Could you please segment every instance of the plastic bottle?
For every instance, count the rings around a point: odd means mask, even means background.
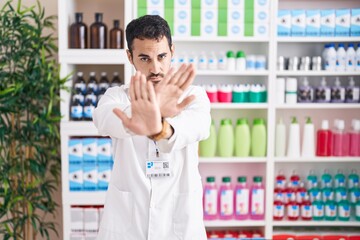
[[[107,73],[105,72],[101,72],[101,77],[99,81],[98,90],[99,88],[99,93],[103,93],[109,88],[110,84],[110,83],[107,77]]]
[[[227,70],[231,71],[235,71],[236,69],[236,62],[235,55],[233,51],[228,51],[226,55],[227,57]]]
[[[198,69],[201,70],[206,70],[208,67],[208,59],[206,53],[203,51],[202,51],[199,56]]]
[[[82,120],[83,116],[83,106],[81,104],[79,99],[75,99],[71,104],[70,109],[70,118],[75,121],[79,121]]]
[[[325,204],[326,200],[327,199],[332,199],[333,201],[334,197],[334,193],[333,189],[331,185],[331,183],[327,183],[326,182],[325,187],[323,187],[321,191],[322,193],[322,198]]]
[[[355,219],[356,221],[360,221],[360,196],[358,197],[357,198],[357,199],[355,207]]]
[[[297,102],[302,103],[310,103],[314,101],[314,90],[309,84],[307,77],[304,77],[302,84],[298,89],[298,91]]]
[[[323,69],[326,70],[327,70],[329,62],[328,64],[328,52],[330,44],[326,44],[325,43],[324,48],[322,52],[323,64]]]
[[[298,122],[297,121],[296,117],[292,117],[292,121],[289,128],[289,136],[287,152],[287,156],[290,157],[300,157],[300,127]]]
[[[287,186],[284,191],[285,191],[285,201],[284,199],[285,204],[288,204],[290,200],[290,198],[291,200],[294,196],[296,200],[296,194],[295,189],[290,181],[289,183],[288,181]]]
[[[85,102],[89,99],[91,100],[92,104],[96,106],[97,102],[97,96],[94,91],[93,88],[89,88],[88,87],[87,92],[85,96]]]
[[[285,207],[283,202],[281,196],[277,195],[275,198],[273,205],[273,219],[276,220],[283,220],[285,213]]]
[[[277,182],[275,183],[274,194],[275,198],[279,197],[279,199],[283,202],[285,202],[285,193],[286,195],[285,189],[283,185],[280,184],[282,183]]]
[[[236,70],[242,72],[246,70],[246,56],[244,52],[242,51],[238,51],[236,55]]]
[[[113,27],[110,31],[110,48],[113,49],[123,49],[124,47],[124,38],[123,29],[120,28],[120,20],[115,20],[113,21],[114,25]]]
[[[244,220],[249,218],[249,212],[250,190],[247,184],[247,178],[244,176],[239,176],[237,180],[238,182],[235,188],[235,200],[234,198],[235,206],[235,219],[240,220]]]
[[[329,169],[325,169],[324,172],[321,177],[321,187],[324,188],[328,185],[326,184],[330,184],[331,187],[333,183],[332,175],[330,173]]]
[[[348,177],[348,188],[350,189],[354,187],[356,183],[359,183],[359,174],[358,176],[357,171],[356,169],[352,169],[351,172]]]
[[[218,136],[217,140],[218,148],[218,153],[220,157],[231,157],[233,156],[234,148],[234,133],[231,119],[226,118],[221,120],[221,124],[218,131]]]
[[[293,187],[294,188],[295,188],[299,187],[300,181],[300,177],[295,169],[294,171],[293,169],[292,174],[290,177],[290,181]]]
[[[338,46],[338,48],[336,54],[336,65],[335,70],[338,71],[345,71],[346,61],[346,54],[345,47],[343,43],[340,43]]]
[[[278,157],[283,157],[285,156],[286,148],[286,127],[284,123],[283,122],[282,118],[280,118],[278,124],[277,122],[276,129],[275,150],[275,156]]]
[[[334,103],[341,103],[345,102],[345,89],[342,85],[341,87],[341,83],[338,76],[337,78],[336,76],[335,85],[335,86],[331,88],[331,102]]]
[[[246,118],[241,118],[237,120],[237,124],[235,128],[235,156],[240,157],[248,157],[250,154],[250,142],[251,144],[250,128],[248,124],[248,122]]]
[[[313,203],[312,202],[313,210],[313,220],[318,221],[323,220],[324,216],[324,204],[319,194],[315,199]]]
[[[222,220],[229,220],[233,218],[234,210],[233,208],[234,204],[234,194],[233,189],[231,185],[231,178],[229,177],[223,177],[222,179],[222,183],[220,187],[219,198],[219,214],[220,212],[219,218]]]
[[[260,118],[257,118],[253,120],[253,125],[251,133],[251,155],[255,157],[264,157],[266,154],[266,147],[267,137],[265,124],[265,120]]]
[[[349,134],[349,156],[360,156],[360,120],[353,119],[352,122],[352,129]]]
[[[87,47],[87,25],[82,21],[83,19],[83,13],[77,12],[75,14],[75,21],[72,25],[71,23],[69,34],[70,44],[69,48],[84,49],[88,48]]]
[[[350,204],[348,200],[347,199],[346,193],[341,195],[341,200],[338,205],[338,219],[341,221],[349,221],[350,219]]]
[[[78,72],[77,75],[77,77],[74,83],[74,89],[76,94],[85,94],[86,92],[86,83],[83,77],[83,72]]]
[[[188,59],[188,63],[193,65],[195,69],[198,69],[198,65],[199,61],[197,56],[195,52],[191,52],[189,55]]]
[[[302,220],[307,221],[312,220],[312,213],[313,215],[312,205],[310,201],[310,198],[308,194],[305,194],[304,200],[303,201],[300,206],[300,215]]]
[[[356,71],[360,71],[360,43],[358,43],[357,46],[357,48],[355,56],[356,64],[355,69]]]
[[[323,120],[322,122],[321,129],[317,131],[317,142],[316,155],[319,156],[331,156],[332,152],[332,132],[333,131],[329,130],[329,124],[328,120]]]
[[[187,64],[188,62],[188,57],[186,52],[184,51],[183,51],[179,54],[178,59],[178,64],[176,65],[181,66],[183,64]]]
[[[205,186],[204,187],[204,195],[203,199],[204,203],[203,202],[204,208],[204,219],[207,220],[212,220],[217,219],[218,215],[218,192],[215,181],[215,177],[211,176],[207,177]]]
[[[354,187],[350,189],[349,190],[349,197],[351,206],[355,206],[356,204],[357,199],[360,195],[360,192],[359,183],[355,183]]]
[[[355,86],[355,83],[353,77],[349,77],[349,84],[346,88],[345,101],[347,103],[358,103],[360,98],[360,90],[359,86]]]
[[[318,187],[318,183],[316,183],[318,182],[314,183],[314,187],[309,190],[310,200],[312,202],[314,202],[317,198],[320,199],[321,199],[321,192],[319,188]]]
[[[343,170],[339,169],[338,169],[337,173],[334,178],[335,182],[334,180],[334,187],[336,188],[340,186],[340,182],[341,183],[345,184],[345,180],[346,180],[345,176],[343,172]]]
[[[211,51],[208,57],[208,65],[207,65],[209,70],[217,70],[218,68],[218,60],[216,56],[215,52]]]
[[[286,210],[287,214],[288,220],[293,221],[295,221],[299,219],[300,213],[300,209],[299,205],[296,200],[296,197],[294,196],[292,196],[286,207],[287,211]]]
[[[94,72],[90,72],[90,76],[88,81],[87,84],[87,92],[89,92],[89,89],[93,91],[91,92],[95,92],[93,93],[96,94],[98,93],[98,83],[96,77],[96,73]]]
[[[327,103],[331,101],[331,91],[329,87],[327,85],[326,79],[327,78],[323,77],[321,83],[321,85],[315,89],[315,101],[321,103]]]
[[[92,119],[93,113],[95,109],[95,105],[92,101],[92,100],[88,98],[88,99],[85,100],[85,102],[83,110],[83,119],[87,121],[91,121]]]
[[[228,66],[227,55],[224,53],[226,52],[220,51],[217,58],[218,63],[217,61],[218,67],[216,67],[220,70],[228,70]]]
[[[113,75],[113,76],[110,86],[113,87],[117,86],[121,86],[123,83],[119,76],[119,73],[118,72],[114,72]]]
[[[347,156],[348,154],[349,141],[347,132],[346,134],[345,131],[345,124],[344,120],[335,120],[335,129],[333,132],[333,156]]]
[[[309,175],[307,177],[307,189],[309,190],[313,188],[315,184],[316,182],[317,184],[317,175],[316,177],[315,172],[314,170],[310,170],[309,173]]]
[[[103,14],[101,13],[95,13],[95,21],[90,27],[90,48],[99,49],[106,49],[107,47],[107,28],[106,24],[103,23]]]
[[[297,102],[297,95],[298,89],[297,82],[297,78],[289,77],[287,78],[286,79],[286,83],[285,98],[285,102],[288,104],[296,104]]]
[[[328,197],[324,199],[325,207],[325,220],[330,221],[335,221],[337,216],[337,206],[336,202],[332,199]]]
[[[208,138],[199,142],[199,155],[202,157],[215,157],[216,153],[217,140],[216,131],[214,120],[212,120],[210,127],[210,134]]]
[[[256,175],[253,179],[253,185],[251,191],[250,204],[251,208],[250,213],[250,218],[254,220],[262,220],[264,219],[265,205],[265,191],[264,187],[262,183],[262,177]]]
[[[304,200],[307,193],[307,191],[305,187],[305,184],[302,182],[300,182],[299,187],[295,190],[296,194],[296,199],[297,203],[301,204]]]
[[[342,199],[342,196],[347,194],[347,191],[345,187],[345,184],[341,183],[340,183],[338,187],[335,190],[335,200],[338,204]]]
[[[246,58],[246,70],[251,71],[255,71],[255,63],[256,59],[255,55],[248,55]]]
[[[349,43],[348,46],[346,53],[346,65],[345,70],[349,72],[355,71],[356,63],[356,53],[354,48],[354,44],[353,43]]]
[[[335,44],[329,44],[329,45],[326,56],[325,61],[325,70],[328,71],[335,71],[336,65],[337,55],[337,51],[335,49]]]
[[[315,130],[314,125],[310,117],[307,117],[306,123],[305,123],[303,136],[302,149],[302,157],[314,157],[315,153]]]

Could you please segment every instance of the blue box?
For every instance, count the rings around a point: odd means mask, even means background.
[[[82,164],[69,164],[69,190],[72,191],[79,191],[83,190],[83,171]]]
[[[279,10],[278,13],[277,24],[277,28],[278,36],[290,36],[291,30],[291,12],[288,10]]]
[[[335,32],[335,10],[321,10],[321,21],[320,34],[321,36],[330,37],[334,36]]]
[[[95,164],[97,160],[98,149],[97,148],[97,138],[85,138],[82,140],[83,150],[83,160],[84,164]]]
[[[305,10],[292,10],[291,13],[291,36],[305,36],[306,18]]]
[[[351,20],[350,13],[350,9],[340,9],[336,10],[335,31],[335,36],[349,36],[350,34],[350,18]]]
[[[79,164],[82,163],[83,159],[83,155],[82,140],[80,139],[70,139],[68,143],[68,153],[69,163],[75,163]]]
[[[352,36],[360,36],[360,8],[356,8],[358,9],[352,9],[351,12],[351,17],[350,34]]]
[[[87,191],[93,191],[97,190],[98,178],[98,172],[97,165],[95,164],[85,164],[87,165],[83,165],[83,189]]]
[[[107,190],[109,184],[112,171],[112,165],[109,163],[106,163],[102,164],[98,164],[98,183],[97,188],[100,190]]]
[[[97,157],[98,163],[110,163],[112,158],[112,154],[111,139],[109,138],[99,138],[97,144],[97,151],[98,149]]]
[[[320,21],[321,17],[320,12],[319,10],[307,10],[306,13],[306,28],[305,30],[306,36],[312,36],[310,37],[320,36]]]

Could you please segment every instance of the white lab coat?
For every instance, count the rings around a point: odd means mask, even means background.
[[[121,121],[111,110],[116,107],[122,109],[127,115],[131,117],[131,110],[127,85],[108,89],[95,110],[92,118],[100,134],[112,137],[114,154],[114,167],[106,198],[105,207],[97,240],[207,240],[203,222],[202,199],[202,188],[201,177],[198,170],[198,141],[205,139],[209,136],[209,132],[211,120],[210,111],[210,103],[203,88],[196,86],[190,86],[184,93],[182,98],[192,94],[197,97],[191,104],[176,117],[167,119],[174,130],[173,136],[168,140],[159,140],[158,145],[160,152],[169,158],[173,176],[162,178],[146,178],[145,173],[145,163],[148,157],[155,154],[155,143],[144,136],[135,135],[123,126]]]

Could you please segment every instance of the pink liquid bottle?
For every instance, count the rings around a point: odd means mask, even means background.
[[[235,200],[234,198],[235,206],[235,219],[240,220],[244,220],[249,218],[249,200],[250,202],[249,188],[247,185],[247,179],[245,176],[241,176],[239,177],[238,178],[238,182],[235,188]]]
[[[299,219],[300,213],[300,209],[299,205],[296,201],[296,196],[295,198],[294,194],[286,206],[287,214],[287,216],[290,221],[295,221]]]
[[[300,176],[297,174],[296,170],[293,170],[292,174],[290,178],[290,180],[292,184],[293,188],[295,188],[295,189],[299,187],[300,180]]]
[[[301,204],[304,200],[305,197],[307,193],[307,189],[305,187],[303,182],[300,182],[299,187],[295,190],[296,194],[296,199],[297,203]]]
[[[233,218],[234,214],[234,208],[233,210],[234,204],[234,193],[233,189],[231,185],[231,177],[223,177],[222,179],[222,183],[220,187],[219,198],[219,211],[220,213],[219,218],[222,220],[229,220]]]
[[[312,220],[312,212],[313,212],[312,208],[312,204],[310,200],[310,198],[308,194],[306,194],[303,201],[300,206],[300,213],[301,219],[307,221]]]
[[[274,198],[276,199],[278,196],[279,198],[282,202],[285,202],[285,194],[286,194],[285,189],[286,188],[282,187],[282,184],[277,182],[275,186],[274,193]]]
[[[348,154],[348,146],[349,148],[348,136],[345,132],[345,125],[344,120],[335,120],[335,129],[333,132],[333,150],[332,155],[335,156],[347,156]]]
[[[352,156],[360,156],[360,120],[354,119],[352,121],[352,129],[349,134],[349,155]]]
[[[280,196],[278,194],[275,198],[273,206],[273,219],[278,221],[283,220],[285,213],[285,207],[283,202]]]
[[[285,189],[285,198],[284,203],[287,204],[293,196],[296,198],[296,195],[295,188],[293,187],[291,182],[290,181],[287,185],[287,187]]]
[[[206,183],[204,189],[203,205],[204,211],[204,219],[207,220],[213,220],[218,218],[218,192],[215,181],[215,177],[209,176],[211,177],[207,177]]]
[[[253,185],[251,190],[250,205],[250,218],[254,220],[262,220],[264,219],[265,205],[265,191],[264,187],[262,183],[262,177],[258,176],[253,177]]]
[[[328,120],[323,120],[322,123],[321,129],[317,131],[317,140],[316,155],[319,156],[331,156],[332,152],[332,132],[329,128],[329,124]]]
[[[280,187],[281,188],[285,188],[286,180],[286,178],[283,172],[283,170],[279,170],[279,172],[277,176],[276,177],[276,185]]]

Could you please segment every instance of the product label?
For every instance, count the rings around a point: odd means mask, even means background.
[[[79,119],[82,118],[83,114],[83,107],[81,106],[72,106],[71,109],[71,118],[75,119]]]
[[[324,215],[324,206],[321,204],[317,204],[313,206],[313,216],[316,217],[323,217]]]
[[[339,217],[344,218],[349,218],[350,216],[350,206],[348,205],[340,205],[339,208]]]
[[[93,112],[95,108],[94,106],[85,106],[84,109],[84,117],[87,118],[92,118]]]
[[[75,85],[74,83],[74,88],[79,90],[83,93],[84,93],[86,88],[86,84],[84,83],[76,83]]]
[[[238,189],[236,193],[236,214],[239,215],[244,215],[248,214],[249,210],[249,190],[247,189]]]
[[[317,88],[315,91],[315,97],[317,101],[325,101],[327,102],[331,100],[331,90],[328,88],[324,88],[320,87],[322,88]]]
[[[100,83],[99,85],[99,89],[102,90],[107,90],[105,89],[109,88],[109,83]]]
[[[251,214],[254,215],[262,215],[264,212],[264,190],[262,189],[256,189],[252,190],[252,197],[251,210]]]
[[[284,216],[285,211],[285,207],[282,205],[275,205],[273,208],[273,215],[274,217],[283,218]]]
[[[288,217],[292,217],[294,218],[299,217],[300,213],[300,210],[298,205],[291,205],[293,204],[287,206],[287,213]]]
[[[346,89],[346,99],[351,101],[354,102],[358,102],[359,100],[360,93],[360,89],[357,87],[352,88],[354,87],[350,87]],[[360,67],[360,60],[358,64]],[[350,184],[350,178],[349,180],[349,186]]]
[[[303,202],[304,198],[305,198],[306,192],[297,192],[296,195],[296,201],[299,203]]]
[[[325,215],[328,217],[334,217],[336,216],[337,208],[335,204],[327,204],[325,207]]]
[[[220,211],[221,209],[221,215],[224,216],[231,216],[233,213],[233,191],[231,190],[225,190],[221,192],[221,196],[220,201],[221,206]]]
[[[357,177],[349,177],[348,186],[349,189],[353,188],[355,184],[355,183],[359,183],[359,178]]]
[[[302,205],[301,208],[301,217],[304,218],[308,218],[312,217],[312,206],[310,205]]]
[[[217,213],[217,190],[215,189],[207,189],[205,193],[204,206],[204,210],[206,215],[216,215]]]

